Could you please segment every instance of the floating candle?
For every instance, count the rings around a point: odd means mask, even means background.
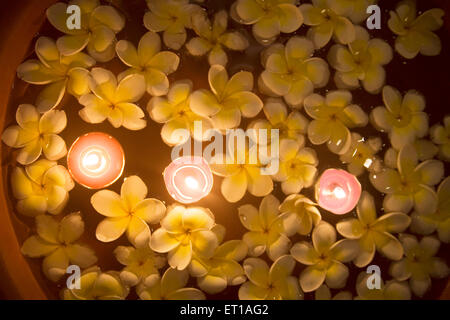
[[[67,160],[68,170],[75,181],[84,186],[91,189],[99,189],[107,187],[116,181],[122,174],[125,163],[124,153],[122,148],[118,141],[112,137],[104,133],[98,132],[92,132],[79,137],[72,145],[68,153]]]
[[[191,203],[196,202],[208,195],[212,189],[213,181],[212,173],[208,164],[203,157],[194,157],[186,156],[175,159],[163,172],[166,187],[170,195],[177,201],[184,203]]]
[[[327,169],[321,176],[316,186],[316,199],[320,207],[333,213],[340,215],[345,214],[354,209],[358,202],[361,194],[361,186],[357,178],[353,175],[344,170],[332,169]]]

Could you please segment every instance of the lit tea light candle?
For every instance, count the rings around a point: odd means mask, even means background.
[[[316,199],[320,207],[335,214],[342,215],[347,213],[354,209],[358,202],[362,191],[361,186],[357,178],[353,175],[344,170],[332,169],[327,169],[321,176],[316,186]]]
[[[104,133],[96,132],[83,135],[76,140],[71,147],[68,153],[67,160],[68,170],[75,181],[84,186],[91,189],[99,189],[104,188],[114,183],[122,174],[125,163],[124,153],[122,148],[118,141],[112,137]]]
[[[213,181],[212,173],[208,164],[204,158],[200,157],[193,157],[188,156],[175,159],[163,172],[166,187],[170,195],[177,201],[183,203],[191,203],[196,202],[208,195],[212,189]]]

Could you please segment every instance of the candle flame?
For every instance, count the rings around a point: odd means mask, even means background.
[[[185,181],[186,186],[190,188],[191,189],[198,189],[199,187],[199,182],[194,178],[190,176],[186,178]]]
[[[344,189],[338,186],[334,188],[333,192],[334,196],[338,199],[342,199],[346,197],[346,193]]]

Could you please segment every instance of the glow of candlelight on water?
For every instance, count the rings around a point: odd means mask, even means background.
[[[97,132],[93,132],[79,137],[73,144],[68,152],[67,161],[69,171],[73,179],[80,184],[88,188],[95,189],[103,188],[112,184],[120,177],[123,171],[125,162],[123,150],[117,140],[106,134]]]
[[[164,171],[164,179],[168,192],[174,199],[182,203],[191,203],[196,202],[208,195],[212,189],[213,179],[211,171],[206,161],[201,157],[182,157],[173,161]]]
[[[357,178],[344,170],[328,169],[321,176],[316,186],[316,199],[320,207],[333,213],[338,214],[344,214],[350,212],[356,205],[359,200],[361,192],[361,186]]]

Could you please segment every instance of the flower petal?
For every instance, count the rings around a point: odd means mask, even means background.
[[[101,221],[98,225],[96,231],[96,236],[99,241],[106,242],[111,242],[119,238],[125,232],[128,227],[130,220],[130,216],[120,217],[107,218]]]
[[[127,215],[126,208],[124,208],[121,197],[116,193],[112,191],[108,190],[102,190],[95,193],[91,198],[91,203],[95,210],[101,214],[108,217],[124,217]]]

